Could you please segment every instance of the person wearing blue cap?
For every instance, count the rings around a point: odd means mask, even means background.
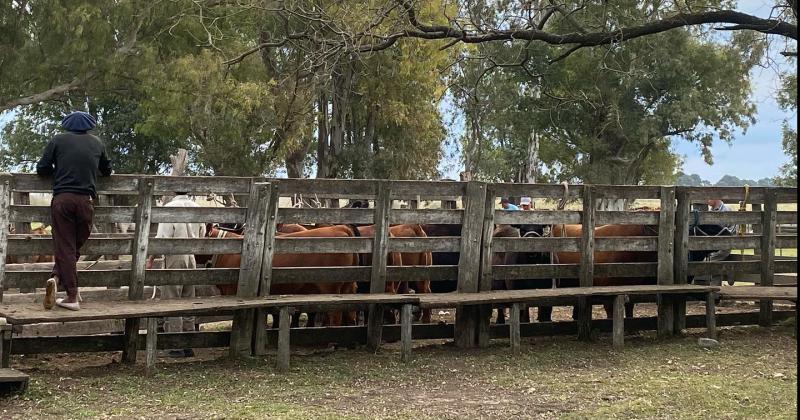
[[[72,310],[80,310],[76,264],[80,254],[80,249],[90,235],[93,216],[93,201],[96,197],[96,176],[109,176],[113,172],[103,142],[97,137],[87,132],[96,126],[96,120],[87,112],[75,111],[63,118],[61,126],[67,132],[55,135],[45,147],[43,154],[37,165],[37,173],[41,176],[53,176],[53,197],[51,203],[52,229],[55,262],[51,278],[47,280],[44,304],[45,309],[50,309],[55,305]],[[56,300],[55,295],[59,284],[66,292],[67,298]]]

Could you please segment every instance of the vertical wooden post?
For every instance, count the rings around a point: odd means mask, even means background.
[[[486,188],[486,194],[484,203],[481,235],[480,264],[480,273],[478,291],[492,291],[493,272],[492,263],[492,244],[494,228],[495,200],[495,190],[490,183]],[[492,305],[481,305],[477,307],[477,345],[480,347],[485,347],[489,345],[490,335],[490,321],[492,313]]]
[[[8,255],[8,230],[10,214],[9,206],[10,202],[11,181],[12,177],[9,173],[0,174],[0,302],[3,302],[3,293],[5,286],[5,272],[6,258]]]
[[[146,272],[145,267],[146,263],[150,230],[150,223],[154,190],[154,182],[152,177],[143,177],[138,180],[138,203],[134,214],[135,228],[131,252],[132,259],[131,264],[131,275],[128,293],[128,300],[142,300]],[[125,320],[125,335],[122,359],[123,363],[136,363],[137,344],[140,321],[139,317]]]
[[[677,206],[675,212],[675,230],[673,264],[673,269],[675,280],[675,284],[686,284],[688,278],[689,232],[690,203],[688,191],[683,187],[676,187]],[[686,300],[682,298],[675,299],[674,310],[674,333],[678,334],[686,328]]]
[[[285,306],[280,308],[279,317],[278,345],[276,366],[277,370],[283,372],[288,371],[289,367],[290,355],[290,308]]]
[[[520,349],[520,303],[513,303],[511,308],[510,321],[510,346],[513,353],[518,353]],[[501,307],[500,310],[504,310]]]
[[[10,360],[12,337],[13,332],[11,325],[0,325],[0,368],[10,368]]]
[[[410,361],[412,349],[412,304],[404,304],[401,309],[401,361],[406,362]]]
[[[776,237],[777,203],[777,197],[775,191],[771,189],[766,189],[764,207],[762,214],[762,226],[761,247],[761,286],[773,286]],[[759,326],[770,326],[772,322],[773,301],[769,300],[761,300],[760,305]]]
[[[374,223],[375,233],[373,239],[371,275],[370,280],[370,293],[384,293],[386,288],[387,264],[389,233],[389,215],[391,207],[391,190],[387,181],[377,181],[377,194],[374,209]],[[382,338],[383,318],[385,309],[383,305],[370,303],[368,312],[367,329],[367,344],[370,349],[377,350],[380,346]]]
[[[579,282],[580,287],[593,287],[594,265],[594,242],[595,196],[591,185],[584,185],[582,196],[583,205],[582,222],[581,255]],[[590,339],[592,314],[592,307],[590,297],[578,298],[577,315],[578,338],[585,341]]]
[[[661,186],[660,193],[661,206],[659,217],[657,280],[658,285],[669,285],[674,284],[674,259],[675,213],[675,191],[674,187]],[[658,295],[658,315],[657,328],[659,337],[664,337],[672,335],[674,328],[674,300],[671,296]]]
[[[158,318],[150,317],[152,318],[147,318],[146,325],[147,323],[146,348],[146,373],[151,373],[155,365],[157,350],[157,324]]]
[[[623,348],[624,342],[624,326],[625,310],[624,306],[625,300],[625,295],[619,295],[614,297],[613,310],[613,322],[612,343],[614,349],[619,350]]]
[[[483,211],[485,206],[486,192],[485,184],[481,182],[471,181],[466,184],[465,205],[460,250],[457,293],[473,293],[478,292],[480,272],[480,242],[482,230]],[[478,319],[480,315],[477,306],[462,306],[457,308],[454,333],[456,345],[463,348],[476,346]]]
[[[279,201],[278,187],[275,183],[271,183],[269,188],[267,208],[265,215],[263,255],[261,263],[260,278],[260,284],[258,288],[258,297],[269,296],[271,286],[272,262],[274,254],[275,240],[276,234],[277,216]],[[267,318],[268,312],[265,308],[260,308],[255,311],[254,327],[253,329],[254,339],[253,354],[257,356],[262,356],[266,354],[267,338]]]
[[[715,292],[708,292],[706,295],[706,319],[707,337],[713,339],[717,338],[716,324],[715,301]]]
[[[241,258],[237,292],[237,297],[250,298],[257,296],[264,253],[264,243],[265,225],[270,184],[253,182],[250,188],[250,197],[246,220],[247,229],[244,236]],[[233,357],[251,356],[253,341],[253,328],[255,321],[255,310],[250,309],[235,311],[231,330],[229,354]]]

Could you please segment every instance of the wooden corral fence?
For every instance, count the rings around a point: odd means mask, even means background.
[[[132,206],[95,206],[95,223],[135,223],[134,234],[93,234],[82,250],[82,254],[131,255],[130,263],[79,271],[80,287],[127,287],[127,299],[146,299],[145,288],[170,284],[195,285],[238,284],[238,296],[245,298],[267,295],[272,284],[351,281],[368,282],[372,292],[382,292],[386,281],[454,281],[460,294],[490,291],[492,280],[577,278],[580,286],[591,287],[596,276],[655,277],[660,285],[684,284],[689,275],[744,273],[760,275],[760,285],[771,286],[776,273],[796,273],[796,258],[775,259],[776,248],[797,248],[797,235],[777,235],[777,225],[796,224],[797,211],[778,211],[778,203],[797,203],[797,191],[787,188],[751,188],[747,201],[764,206],[762,210],[720,213],[700,212],[697,221],[690,220],[690,204],[714,197],[732,202],[745,199],[743,188],[703,187],[570,185],[568,198],[582,203],[582,210],[543,210],[511,212],[496,209],[499,196],[527,196],[557,200],[564,196],[563,185],[483,183],[477,182],[294,179],[117,175],[99,180],[98,193],[109,196],[135,196]],[[159,334],[159,348],[225,347],[230,344],[233,351],[245,352],[253,341],[276,343],[277,331],[264,328],[267,313],[260,310],[235,311],[232,331]],[[0,303],[4,291],[42,287],[50,272],[48,264],[5,265],[6,256],[52,255],[52,238],[10,233],[0,228]],[[53,352],[115,351],[145,348],[145,336],[139,336],[140,321],[129,319],[124,326],[128,334],[21,337],[14,340],[12,353],[25,354]],[[460,346],[484,345],[489,338],[507,335],[509,327],[484,323],[491,306],[468,306],[457,311],[455,324],[415,325],[414,338],[454,338]],[[0,175],[0,225],[50,221],[49,207],[10,203],[11,194],[50,192],[50,180],[26,174]],[[154,238],[152,224],[164,222],[247,223],[244,240]],[[626,324],[628,329],[656,329],[664,336],[684,328],[705,326],[705,316],[686,316],[685,299],[658,298],[658,317],[637,318]],[[375,238],[282,238],[274,235],[277,223],[376,224]],[[372,267],[272,268],[272,255],[283,253],[372,253]],[[243,254],[240,269],[199,268],[194,270],[144,269],[147,255],[234,254]],[[381,335],[369,326],[292,329],[293,343],[365,343]],[[521,335],[578,333],[587,338],[592,327],[610,331],[609,320],[591,320],[591,300],[578,299],[578,322],[531,323],[522,327]],[[492,238],[494,224],[583,224],[582,237]],[[198,195],[234,195],[243,207],[168,208],[155,206],[155,197],[181,190]],[[493,252],[557,252],[581,252],[581,264],[491,265]],[[386,254],[390,252],[460,252],[459,265],[386,267]],[[388,226],[405,223],[461,225],[460,237],[388,238]],[[370,199],[372,208],[299,208],[279,206],[279,198],[300,196],[322,199]],[[657,224],[657,237],[595,238],[591,227],[604,224]],[[718,326],[757,322],[763,325],[794,315],[791,311],[773,311],[772,302],[764,300],[757,313],[719,315]],[[689,224],[757,224],[759,233],[724,237],[689,237]],[[658,262],[648,263],[593,264],[593,250],[657,251]],[[756,249],[760,253],[742,261],[688,262],[688,251],[711,249]],[[597,211],[597,199],[660,199],[659,211]],[[382,328],[383,339],[398,339],[401,328],[389,326]],[[416,203],[432,200],[441,201],[440,208],[417,209]],[[397,209],[394,200],[408,200],[413,208]]]

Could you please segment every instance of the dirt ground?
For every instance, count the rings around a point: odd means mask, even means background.
[[[162,353],[154,372],[146,375],[142,359],[134,366],[119,365],[119,353],[13,357],[12,366],[31,375],[31,384],[25,395],[0,398],[0,419],[74,418],[544,418],[797,418],[797,350],[790,323],[770,328],[748,327],[720,328],[720,347],[706,350],[696,345],[702,331],[689,330],[685,336],[660,341],[650,332],[626,337],[625,350],[613,352],[607,334],[592,343],[579,342],[573,337],[540,337],[524,339],[521,353],[511,354],[506,340],[494,340],[488,349],[455,349],[447,340],[417,340],[410,364],[399,363],[398,343],[385,344],[377,354],[362,348],[352,350],[329,347],[293,349],[291,371],[281,375],[274,370],[274,354],[244,361],[227,359],[225,349],[201,349],[193,359],[171,359]],[[637,305],[637,316],[654,315],[655,305]],[[555,308],[554,319],[569,319],[571,312],[568,308]],[[702,305],[689,305],[689,313],[703,313]],[[442,311],[434,316],[449,321],[452,311]],[[720,313],[742,308],[722,307]],[[599,307],[594,316],[603,317]]]

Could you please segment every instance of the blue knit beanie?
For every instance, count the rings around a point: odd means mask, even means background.
[[[85,132],[92,129],[96,126],[96,120],[88,113],[80,111],[74,111],[63,118],[61,124],[64,129],[71,132]]]

